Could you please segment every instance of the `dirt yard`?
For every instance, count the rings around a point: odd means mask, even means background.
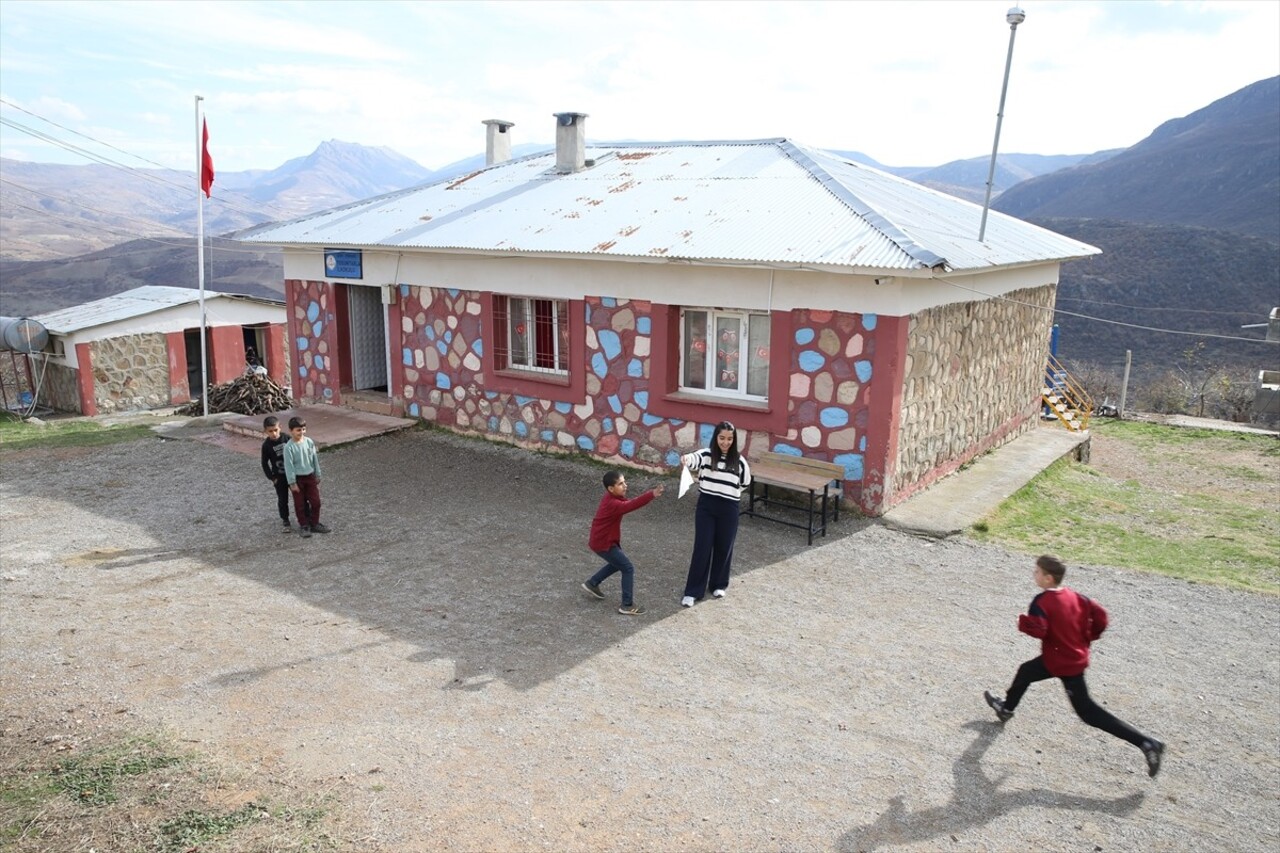
[[[283,535],[256,458],[191,440],[145,440],[91,450],[11,452],[0,463],[0,652],[4,766],[49,762],[110,730],[163,731],[230,768],[218,794],[229,807],[267,790],[327,792],[330,834],[348,851],[705,850],[1119,851],[1273,850],[1280,842],[1280,603],[1277,599],[1101,567],[1074,567],[1067,580],[1108,606],[1114,626],[1095,648],[1090,691],[1116,714],[1169,743],[1162,775],[1148,780],[1140,752],[1078,722],[1056,682],[1034,686],[1013,720],[1001,727],[981,700],[984,687],[1003,692],[1017,664],[1038,650],[1013,624],[1034,593],[1029,558],[959,539],[925,542],[858,520],[842,520],[834,536],[808,548],[800,531],[744,519],[728,598],[683,610],[677,606],[692,540],[693,496],[676,501],[674,489],[624,522],[624,544],[638,568],[637,600],[650,609],[643,617],[617,615],[617,580],[605,582],[610,601],[589,600],[577,586],[597,565],[584,543],[602,468],[418,430],[338,448],[323,455],[326,536]],[[71,826],[34,850],[113,850],[91,831]],[[654,478],[631,473],[633,495]]]

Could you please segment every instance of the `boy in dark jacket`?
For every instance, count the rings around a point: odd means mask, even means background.
[[[276,490],[278,512],[282,521],[284,533],[290,532],[291,527],[289,519],[289,487],[285,473],[283,457],[284,447],[290,439],[282,434],[277,416],[267,416],[263,423],[264,439],[261,450],[261,464],[264,474],[273,484]]]
[[[1085,723],[1127,741],[1141,749],[1146,760],[1149,776],[1154,777],[1159,772],[1164,746],[1162,742],[1142,734],[1097,705],[1088,694],[1084,673],[1089,664],[1089,650],[1091,643],[1099,638],[1109,625],[1106,611],[1094,601],[1061,585],[1067,568],[1058,558],[1043,554],[1036,561],[1033,580],[1043,591],[1034,598],[1027,613],[1019,617],[1018,630],[1042,640],[1042,651],[1040,656],[1021,665],[1004,699],[1000,699],[988,691],[984,692],[985,699],[1002,723],[1010,719],[1028,687],[1033,683],[1055,677],[1061,680],[1074,710]]]
[[[621,516],[644,506],[663,493],[664,487],[659,485],[633,500],[626,500],[628,486],[624,476],[618,470],[609,470],[602,478],[606,493],[602,498],[592,523],[588,542],[589,548],[605,561],[605,565],[582,585],[582,589],[594,598],[601,599],[605,597],[598,585],[615,572],[621,572],[622,600],[618,612],[625,615],[639,615],[645,612],[644,608],[634,603],[634,567],[620,547]]]

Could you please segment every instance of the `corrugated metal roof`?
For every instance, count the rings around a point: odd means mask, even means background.
[[[982,207],[825,152],[780,139],[750,141],[592,144],[586,147],[590,167],[570,175],[555,172],[555,151],[541,152],[448,180],[386,195],[287,222],[260,226],[238,235],[245,242],[292,246],[407,248],[636,258],[657,257],[714,262],[895,271],[932,269],[973,270],[1096,255],[1096,248],[996,212],[990,212],[985,243],[976,241]]]
[[[199,301],[199,291],[188,288],[161,286],[143,286],[111,296],[33,317],[52,334],[66,334],[110,323],[137,317],[165,309]],[[266,303],[272,301],[206,290],[205,301],[217,297],[244,299]]]

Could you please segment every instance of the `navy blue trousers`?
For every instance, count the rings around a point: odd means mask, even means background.
[[[705,597],[707,590],[728,589],[734,544],[739,524],[740,505],[738,501],[708,494],[700,494],[695,513],[695,540],[684,595],[699,599]]]

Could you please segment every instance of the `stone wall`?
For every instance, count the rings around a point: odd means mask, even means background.
[[[49,363],[45,369],[39,396],[41,404],[60,412],[82,413],[78,380],[79,371],[64,364]]]
[[[90,346],[93,367],[95,400],[100,413],[159,408],[170,404],[169,368],[166,336],[161,333],[145,333],[110,338],[92,342]]]
[[[891,499],[895,502],[952,471],[973,458],[1035,426],[1056,289],[1052,285],[1009,293],[1005,298],[957,304],[930,309],[910,318],[897,454]]]

